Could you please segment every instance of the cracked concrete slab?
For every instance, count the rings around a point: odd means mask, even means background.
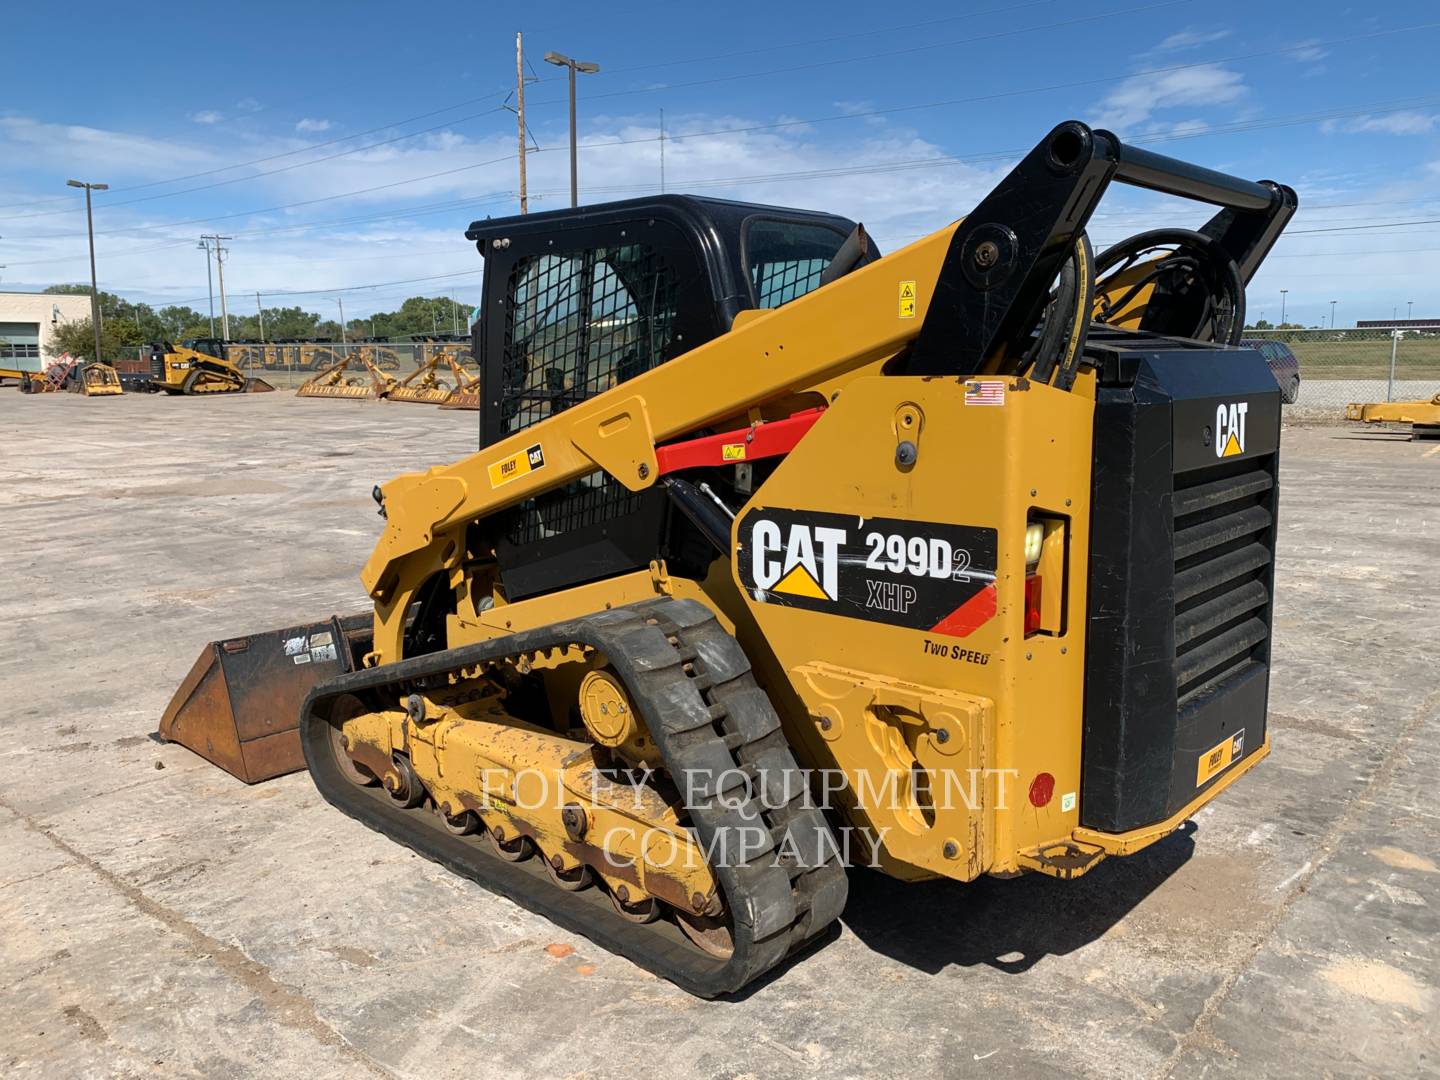
[[[0,864],[0,998],[10,1025],[0,1064],[12,1076],[615,1076],[645,1071],[678,1077],[967,1076],[1417,1075],[1436,1071],[1440,1000],[1440,820],[1431,797],[1440,766],[1440,613],[1433,576],[1440,559],[1440,459],[1391,435],[1326,428],[1289,429],[1284,437],[1270,758],[1167,841],[1068,883],[1042,878],[908,886],[857,870],[840,936],[734,1002],[702,1002],[389,842],[323,804],[303,774],[248,788],[184,750],[148,738],[171,692],[208,639],[364,608],[357,573],[380,530],[369,488],[397,473],[452,461],[475,446],[474,417],[413,406],[303,400],[279,393],[227,400],[32,398],[1,390],[0,529],[8,587],[0,597],[0,686],[10,707],[1,719]]]

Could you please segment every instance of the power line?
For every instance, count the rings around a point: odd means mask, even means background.
[[[179,196],[253,180],[319,164],[328,161],[403,141],[469,121],[499,111],[499,107],[447,121],[431,127],[389,138],[321,157],[243,176],[223,180],[208,184],[126,200],[107,201],[106,206],[112,208]],[[67,214],[70,210],[57,210],[0,219],[10,221]],[[221,168],[212,172],[229,171]]]
[[[1300,46],[1291,46],[1195,63],[1155,68],[1125,74],[926,103],[896,106],[878,110],[866,110],[806,121],[786,121],[768,125],[753,125],[704,133],[709,136],[841,119],[853,119],[911,110],[990,101],[1009,97],[1109,83],[1146,75],[1164,73],[1281,54],[1304,48],[1327,47],[1351,41],[1399,33],[1414,32],[1440,27],[1440,21],[1413,26],[1377,31]],[[506,157],[404,179],[386,184],[280,206],[152,226],[141,226],[107,231],[96,235],[120,235],[129,233],[153,231],[174,226],[201,223],[213,220],[228,220],[253,214],[266,213],[359,195],[453,174],[510,160]],[[1161,142],[1259,128],[1295,124],[1353,114],[1358,107],[1334,114],[1313,113],[1297,119],[1243,122],[1224,127],[1137,140]],[[1025,152],[1022,148],[954,158],[913,160],[890,171],[903,171],[903,167],[932,167],[936,165],[1004,158]],[[581,144],[583,150],[658,141],[657,136],[630,140],[612,140],[600,143]],[[56,239],[72,237],[77,234],[50,234],[32,239]],[[703,135],[667,136],[668,141],[680,141],[703,136]],[[819,178],[823,175],[843,175],[839,173],[796,175],[798,179]],[[1397,108],[1414,107],[1415,102],[1431,99],[1410,99],[1409,104],[1392,106]],[[617,190],[613,186],[609,189],[592,187],[588,190]],[[637,186],[629,185],[619,190],[635,190]],[[555,152],[540,148],[532,153]],[[1359,108],[1373,111],[1375,105]],[[1183,1],[1167,0],[1167,4]]]
[[[961,20],[981,17],[992,14],[1010,14],[1020,9],[1054,3],[1058,0],[1033,0],[1010,8],[998,8],[889,27],[879,28],[847,34],[807,40],[710,56],[614,69],[615,73],[647,70],[672,66],[694,64],[792,48],[798,48],[907,30]],[[194,173],[113,189],[117,192],[134,191],[199,178],[284,158],[334,145],[380,132],[466,106],[506,95],[506,90],[474,98],[358,132],[283,152]],[[306,164],[311,164],[382,145],[438,129],[452,123],[459,123],[484,113],[466,117],[392,139],[347,151],[343,154],[331,155]],[[68,196],[56,199],[47,199],[24,203],[0,205],[0,210],[59,201],[68,201]],[[223,185],[217,184],[147,197],[154,199]],[[16,215],[4,220],[18,220],[28,217],[34,217],[67,212],[62,210],[30,215]],[[125,205],[146,200],[135,199],[122,202],[109,202],[110,206]],[[527,81],[539,83],[557,80],[540,78],[538,75]],[[231,183],[255,177],[242,177],[224,183]],[[1171,3],[1187,2],[1187,0],[1167,0]],[[1028,31],[1022,29],[1006,33],[1023,33]],[[256,174],[263,177],[271,172]],[[304,167],[299,165],[291,167]]]
[[[641,90],[619,91],[590,95],[591,98],[606,98],[670,88],[680,88],[712,82],[729,81],[735,79],[760,77],[771,74],[830,66],[862,60],[881,58],[960,45],[969,44],[1041,31],[1060,28],[1168,7],[1190,2],[1188,0],[1159,0],[1159,2],[1136,7],[1086,15],[1037,26],[1009,29],[975,37],[948,42],[930,44],[848,58],[842,60],[824,61],[803,65],[794,65],[772,71],[730,75],[702,81],[682,84],[674,84],[664,87],[646,88]],[[117,191],[132,191],[228,171],[251,164],[255,164],[290,156],[345,141],[396,126],[391,124],[354,135],[327,141],[296,150],[260,158],[245,162],[175,178],[150,182],[140,185],[133,185],[127,188],[115,189]],[[397,123],[405,123],[431,116],[482,100],[487,100],[501,95],[498,93],[429,112]],[[4,220],[20,220],[32,217],[52,216],[65,213],[65,209],[13,216]],[[167,197],[185,193],[185,191],[165,193],[108,205],[127,205],[138,202]],[[241,177],[215,184],[185,190],[188,191],[204,190],[226,184],[240,182],[252,177]],[[357,149],[319,159],[315,162],[301,163],[287,168],[296,168],[352,153],[358,152],[366,148]],[[397,141],[425,132],[415,132],[389,141]],[[541,102],[536,104],[559,104],[564,102]],[[942,18],[933,22],[951,21]],[[555,81],[537,79],[534,81]],[[261,177],[270,173],[260,173]],[[287,171],[283,169],[271,172]],[[442,124],[436,128],[447,126]],[[376,143],[377,146],[385,143]],[[437,130],[433,128],[425,130]],[[987,14],[991,12],[977,14]]]

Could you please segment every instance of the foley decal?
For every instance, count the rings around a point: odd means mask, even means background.
[[[542,446],[538,443],[489,465],[488,473],[492,489],[517,479],[543,467],[545,462]]]
[[[1218,744],[1199,758],[1197,765],[1197,776],[1196,787],[1198,788],[1243,757],[1244,751],[1244,730]]]
[[[995,576],[997,537],[995,529],[774,508],[751,510],[740,522],[736,563],[742,586],[758,601],[797,607],[957,637],[966,637],[994,617],[997,607]]]

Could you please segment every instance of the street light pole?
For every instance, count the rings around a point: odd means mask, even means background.
[[[260,342],[264,344],[265,337],[263,307],[261,301],[261,293],[257,290],[256,295]]]
[[[544,59],[551,64],[568,68],[569,93],[571,208],[578,207],[577,125],[576,120],[576,72],[596,73],[600,70],[598,64],[579,61],[552,51],[547,51],[544,55]]]
[[[66,186],[85,189],[86,196],[87,228],[89,247],[89,255],[92,283],[92,326],[94,333],[96,362],[101,362],[101,329],[94,241],[92,201],[91,192],[97,190],[108,190],[108,184],[85,182],[69,179]]]
[[[1282,297],[1282,306],[1281,321],[1282,328],[1286,320],[1285,318],[1286,296],[1288,293],[1289,289],[1281,289],[1280,293]]]
[[[1330,328],[1334,331],[1335,325],[1335,308],[1338,301],[1334,300],[1330,301],[1331,309],[1331,324]]]
[[[1413,300],[1407,302],[1407,322],[1413,318]]]
[[[211,266],[210,248],[208,239],[202,237],[197,245],[206,251],[207,259],[207,288],[209,296],[209,335],[213,338],[215,334],[214,317],[214,300],[213,277]]]
[[[348,345],[346,337],[346,325],[343,307],[343,298],[337,297],[336,301],[339,308],[341,337],[342,348]]]

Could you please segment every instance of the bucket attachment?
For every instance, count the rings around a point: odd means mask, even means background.
[[[359,668],[372,640],[372,613],[368,612],[208,643],[177,690],[162,716],[158,733],[167,741],[179,743],[245,782],[254,783],[306,768],[297,731],[301,704],[311,688],[324,680]]]
[[[440,406],[441,409],[454,410],[479,411],[481,404],[481,375],[476,375],[459,385]]]
[[[247,393],[256,393],[273,392],[277,389],[266,380],[253,376],[247,376],[242,392]]]
[[[469,374],[453,356],[447,353],[439,353],[405,378],[391,387],[385,395],[387,400],[431,404],[444,404],[456,389],[470,379]],[[448,367],[452,380],[448,383],[440,377],[442,366]]]
[[[358,352],[323,369],[300,386],[296,392],[298,396],[361,399],[372,399],[384,397],[395,384],[395,380],[384,373],[363,355]],[[369,374],[368,382],[359,370],[362,366]]]

